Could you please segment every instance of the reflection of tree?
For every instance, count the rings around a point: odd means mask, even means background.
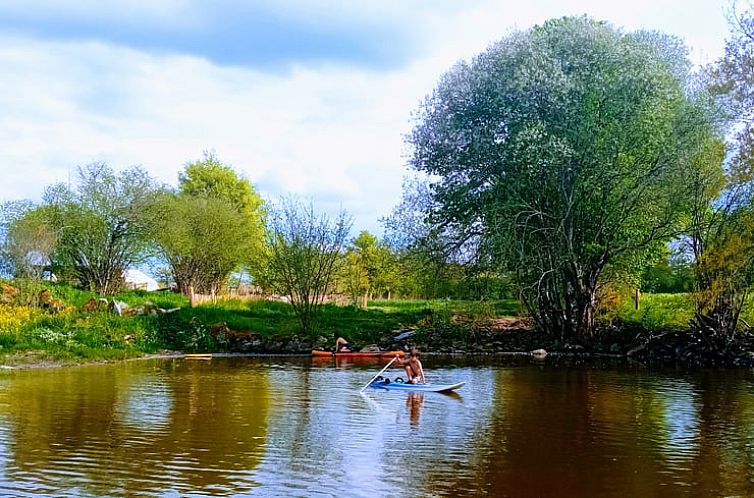
[[[665,376],[582,369],[563,370],[502,369],[492,394],[494,415],[487,426],[478,428],[474,437],[475,456],[470,460],[475,482],[469,482],[466,472],[427,471],[424,488],[438,491],[433,481],[444,480],[448,489],[456,489],[455,496],[483,494],[524,497],[531,496],[690,496],[716,496],[721,495],[754,496],[753,474],[754,464],[754,397],[749,386],[731,380],[731,372],[705,373],[696,382]]]
[[[514,369],[500,372],[494,395],[494,416],[486,430],[477,434],[475,463],[476,483],[470,486],[477,492],[508,496],[652,496],[658,483],[645,477],[663,473],[664,460],[657,446],[646,435],[661,432],[663,428],[663,406],[654,395],[652,388],[638,385],[616,386],[611,373],[587,370],[553,370]],[[613,437],[616,431],[626,438]],[[467,482],[462,488],[470,489]]]
[[[552,462],[553,457],[563,450],[557,446],[565,444],[583,445],[584,441],[577,437],[572,439],[555,436],[582,433],[579,427],[589,422],[582,410],[586,410],[586,399],[574,400],[569,403],[567,391],[548,385],[556,380],[551,378],[543,382],[542,372],[527,369],[506,372],[504,384],[501,380],[504,376],[499,374],[493,395],[493,418],[485,431],[477,434],[474,443],[479,455],[474,459],[476,478],[476,492],[507,496],[564,496],[563,491],[578,486],[580,480],[586,479],[591,467],[590,462]],[[548,410],[542,412],[537,407],[549,406]],[[552,409],[558,409],[558,416],[553,416]],[[543,468],[549,470],[552,474],[542,473]],[[463,486],[468,490],[469,482]],[[579,413],[567,413],[574,410]]]
[[[728,496],[754,496],[754,488],[752,470],[754,466],[754,456],[751,449],[754,444],[754,397],[751,392],[750,373],[748,383],[739,377],[735,383],[729,382],[732,372],[705,372],[696,379],[695,386],[700,395],[699,426],[699,450],[691,465],[692,481],[696,489],[709,491],[708,495],[721,494]]]
[[[165,361],[158,363],[128,363],[114,367],[93,367],[17,374],[6,390],[0,391],[0,406],[7,406],[6,418],[12,423],[6,479],[31,479],[54,488],[74,486],[98,495],[146,492],[169,489],[198,490],[209,488],[234,493],[249,491],[248,475],[258,464],[264,452],[270,399],[266,370],[258,370],[245,375],[226,375],[219,364]],[[154,403],[149,401],[150,393],[158,393]],[[150,406],[161,414],[150,413]],[[141,418],[144,424],[134,424]]]

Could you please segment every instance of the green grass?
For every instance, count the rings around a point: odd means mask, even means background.
[[[61,313],[51,313],[19,307],[0,306],[0,362],[12,362],[19,358],[31,357],[35,360],[84,361],[127,358],[157,351],[164,348],[191,351],[223,350],[224,344],[217,341],[211,332],[213,325],[224,324],[233,332],[258,334],[264,338],[280,338],[301,335],[299,324],[291,306],[285,303],[260,300],[229,300],[190,308],[187,297],[172,293],[124,292],[115,296],[116,300],[125,302],[132,308],[151,303],[163,309],[180,308],[178,312],[161,315],[119,316],[109,311],[86,312],[81,309],[88,300],[99,297],[92,293],[61,285],[50,285],[54,299],[59,299],[68,307]],[[358,347],[379,342],[381,337],[404,328],[419,328],[419,334],[427,333],[464,338],[468,324],[478,320],[501,316],[515,316],[519,314],[519,306],[516,300],[488,301],[408,300],[375,300],[365,309],[328,304],[322,307],[310,339],[321,337],[328,343],[341,335]],[[644,294],[639,311],[634,309],[633,300],[627,299],[602,317],[640,325],[649,330],[684,329],[693,315],[693,304],[686,294]],[[741,317],[754,324],[754,303],[749,303]]]
[[[688,327],[689,322],[693,316],[694,308],[690,295],[686,294],[645,294],[641,297],[639,310],[635,309],[635,303],[629,299],[625,300],[614,312],[608,314],[608,318],[618,318],[627,323],[634,323],[640,325],[648,330],[682,329]]]

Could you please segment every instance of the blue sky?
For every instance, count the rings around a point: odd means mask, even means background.
[[[355,217],[355,229],[381,230],[379,222],[399,200],[408,152],[401,136],[410,130],[412,114],[446,69],[460,59],[469,58],[515,29],[525,29],[552,17],[586,14],[628,29],[657,29],[685,38],[695,63],[710,62],[720,55],[728,30],[725,15],[728,0],[637,0],[630,2],[583,0],[477,1],[384,0],[379,2],[334,0],[298,1],[124,1],[5,1],[0,4],[0,161],[0,200],[39,198],[45,185],[72,178],[78,165],[104,160],[117,169],[140,163],[161,181],[174,184],[183,165],[209,149],[252,181],[263,196],[273,199],[291,192],[312,199],[320,209],[333,213],[342,207]]]

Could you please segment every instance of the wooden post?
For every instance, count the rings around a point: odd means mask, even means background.
[[[638,310],[640,309],[640,306],[641,292],[639,288],[636,288],[634,297],[635,303],[635,309]]]

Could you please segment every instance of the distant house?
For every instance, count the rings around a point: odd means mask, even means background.
[[[149,291],[154,291],[159,289],[160,287],[157,281],[140,270],[134,269],[127,269],[124,273],[124,279],[126,288],[133,289],[139,289]]]

